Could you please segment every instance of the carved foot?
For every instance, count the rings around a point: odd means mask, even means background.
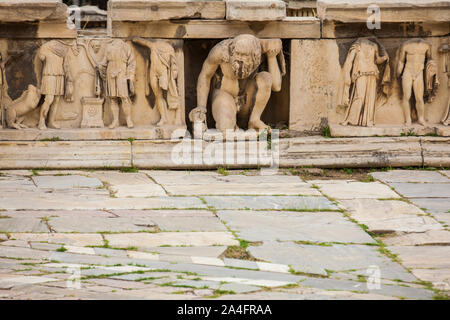
[[[348,125],[348,121],[344,121],[340,123],[342,126],[347,126]]]
[[[448,126],[450,124],[450,120],[445,120],[447,121],[443,121],[442,124],[446,126]]]
[[[133,128],[134,126],[134,125],[131,119],[129,117],[127,120],[127,127],[129,128]]]
[[[423,119],[419,119],[417,122],[421,125],[423,126],[427,126],[429,124]]]
[[[367,123],[367,127],[373,127],[374,126],[374,122],[370,121]]]
[[[38,129],[40,130],[44,130],[47,129],[45,122],[46,121],[40,121],[38,125]]]
[[[113,129],[117,127],[118,127],[118,122],[117,121],[113,121],[108,127],[109,129]]]
[[[271,127],[265,124],[265,123],[258,119],[259,120],[250,120],[248,126],[249,129],[259,130],[263,130],[265,129],[269,131],[270,131]]]
[[[166,121],[165,121],[161,119],[156,125],[157,126],[162,126],[166,125]]]
[[[57,125],[57,124],[53,122],[49,122],[48,127],[50,128],[57,129],[61,129],[60,125]]]
[[[407,126],[411,126],[412,124],[412,122],[410,121],[405,121],[404,125]]]

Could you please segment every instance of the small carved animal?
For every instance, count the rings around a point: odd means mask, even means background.
[[[27,126],[22,123],[26,114],[33,110],[38,106],[41,96],[40,90],[34,86],[30,84],[27,90],[24,91],[20,97],[13,101],[5,107],[6,122],[8,127],[18,129],[27,128]]]

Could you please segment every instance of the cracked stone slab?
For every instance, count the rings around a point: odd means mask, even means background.
[[[306,210],[338,210],[339,208],[330,201],[324,197],[300,196],[228,196],[224,197],[214,196],[205,196],[204,198],[208,205],[212,206],[218,209],[270,209],[281,210],[285,209]]]
[[[36,233],[45,232],[50,232],[49,228],[48,228],[46,223],[40,219],[36,218],[29,218],[25,217],[21,218],[10,218],[0,218],[0,231],[5,232],[32,232]]]
[[[401,194],[405,197],[410,198],[450,198],[450,185],[447,183],[390,183],[391,186],[395,188],[395,190]],[[447,199],[448,203],[450,203],[450,199]]]
[[[412,233],[404,234],[397,236],[393,237],[383,238],[383,242],[387,245],[391,246],[395,245],[396,246],[402,245],[403,246],[413,246],[436,245],[441,245],[446,246],[450,245],[450,232],[445,230],[432,230],[426,232],[416,233]]]
[[[439,268],[446,269],[450,268],[450,246],[390,246],[386,248],[398,256],[402,263],[404,265],[408,268]]]
[[[187,171],[178,171],[156,170],[142,170],[142,172],[146,174],[159,184],[164,185],[193,184],[191,185],[200,184],[204,184],[217,183],[218,181],[216,177],[220,175],[216,172],[210,171],[193,171],[195,172]]]
[[[302,182],[293,184],[282,184],[260,183],[251,184],[239,183],[219,183],[199,185],[181,185],[183,184],[165,186],[166,190],[173,195],[243,195],[247,194],[262,195],[307,195],[318,196],[322,194],[306,183]]]
[[[333,183],[328,182],[324,183],[317,182],[316,185],[320,187],[321,191],[328,196],[335,199],[351,199],[366,198],[370,199],[385,198],[399,198],[401,197],[387,186],[379,182],[363,182],[341,181],[337,181]]]
[[[442,229],[441,225],[431,217],[425,216],[423,211],[411,204],[403,201],[391,200],[361,199],[354,199],[352,200],[339,200],[340,204],[345,208],[352,218],[367,226],[371,232],[379,233],[398,232],[422,232],[430,230],[437,230]]]
[[[373,243],[374,241],[371,237],[358,226],[348,220],[340,212],[291,212],[269,211],[259,212],[244,210],[246,211],[230,211],[218,211],[218,216],[226,223],[228,227],[235,231],[239,237],[248,241],[273,241],[277,240],[286,241],[292,241],[297,240],[319,242],[342,242],[365,243]]]
[[[114,194],[115,197],[120,198],[141,198],[159,196],[168,196],[162,187],[152,182],[152,184],[140,185],[114,185],[109,188]]]
[[[418,278],[424,281],[427,281],[432,283],[435,288],[442,290],[450,290],[450,268],[445,269],[411,269],[412,273]]]
[[[450,227],[450,213],[433,213],[433,215],[437,221],[441,222],[442,223],[448,227]]]
[[[58,189],[86,188],[95,188],[104,187],[101,181],[95,178],[90,178],[85,176],[77,175],[68,175],[66,176],[33,176],[32,178],[35,183],[39,188]]]
[[[167,255],[188,256],[196,256],[217,258],[226,250],[227,246],[200,246],[198,247],[151,247],[145,248],[146,251],[151,252],[157,252],[161,254]]]
[[[421,195],[421,197],[417,198],[411,198],[410,201],[411,201],[418,206],[425,209],[431,213],[433,214],[436,213],[450,213],[450,199],[446,198],[428,198],[422,197],[425,195]]]
[[[12,247],[0,246],[0,256],[3,257],[12,258],[33,259],[45,259],[49,258],[50,254],[48,251],[43,251],[31,249],[30,248]]]
[[[369,174],[376,179],[380,180],[387,183],[395,182],[410,183],[450,183],[450,178],[448,178],[436,171],[405,170],[394,170],[386,172],[374,172]]]
[[[239,245],[238,241],[234,239],[231,233],[227,232],[163,232],[161,233],[156,233],[152,234],[148,233],[136,233],[132,234],[128,233],[120,234],[106,234],[105,238],[109,241],[109,245],[115,247],[135,247],[142,248],[166,245],[179,246],[185,245],[192,246],[230,245]]]
[[[43,242],[65,244],[76,246],[101,246],[104,244],[102,236],[99,234],[80,234],[58,233],[49,233],[45,234],[41,233],[37,234],[27,233],[11,233],[11,238],[18,240],[30,241],[35,242]]]
[[[249,246],[248,250],[255,258],[276,263],[291,265],[294,270],[309,273],[327,275],[326,270],[337,271],[354,270],[353,273],[365,275],[368,268],[374,265],[380,267],[381,277],[387,279],[399,279],[410,282],[416,280],[404,268],[378,253],[375,246],[353,245],[339,245],[335,244],[328,246],[306,245],[300,245],[290,242],[279,243],[277,242],[266,242],[259,246]]]

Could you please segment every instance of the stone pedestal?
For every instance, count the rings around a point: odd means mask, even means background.
[[[332,137],[373,137],[408,136],[415,136],[436,135],[436,129],[434,125],[428,126],[423,126],[415,124],[409,126],[399,125],[378,125],[370,127],[356,126],[345,126],[338,124],[330,124],[330,132]]]
[[[89,97],[84,97],[81,99],[82,107],[82,117],[81,128],[100,128],[104,127],[103,116],[103,104],[104,100],[103,98]]]

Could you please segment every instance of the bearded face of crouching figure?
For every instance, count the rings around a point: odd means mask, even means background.
[[[214,75],[212,99],[212,113],[216,124],[216,128],[224,133],[228,130],[238,130],[237,122],[242,123],[250,129],[260,130],[270,128],[259,119],[266,106],[272,91],[277,92],[281,90],[282,77],[285,73],[285,63],[282,51],[282,43],[280,39],[267,39],[261,40],[251,35],[244,34],[231,39],[224,40],[213,47],[203,65],[197,84],[197,107],[191,111],[190,118],[201,118],[197,114],[205,114],[211,81]],[[263,58],[263,54],[267,56],[268,71],[258,71],[259,67]]]
[[[135,57],[131,46],[122,40],[118,39],[114,39],[109,42],[106,49],[105,59],[102,63],[100,67],[102,75],[106,80],[106,97],[109,99],[113,121],[109,126],[110,130],[119,126],[119,102],[126,119],[127,127],[131,129],[134,125],[131,119],[131,102],[130,97],[134,96],[135,92],[135,68],[136,66]]]

